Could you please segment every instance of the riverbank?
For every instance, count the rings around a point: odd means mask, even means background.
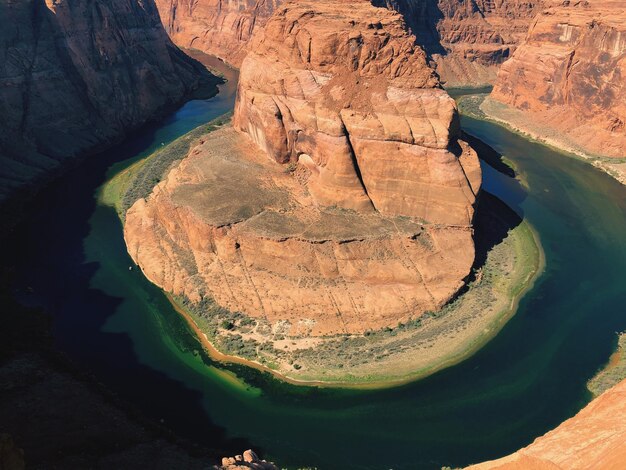
[[[626,332],[618,333],[618,338],[616,350],[611,356],[607,364],[587,383],[587,387],[593,394],[595,398],[621,381],[626,378]]]
[[[558,132],[533,120],[532,117],[521,111],[491,99],[488,95],[473,95],[459,99],[459,108],[461,112],[475,118],[487,120],[502,125],[508,129],[532,141],[538,142],[568,156],[574,157],[589,163],[613,177],[622,184],[626,185],[626,158],[615,158],[605,157],[587,152],[582,147]]]
[[[483,245],[480,265],[475,266],[474,277],[463,294],[440,311],[428,313],[417,320],[391,328],[367,332],[363,335],[338,335],[326,337],[288,337],[260,320],[229,312],[205,298],[201,304],[195,304],[186,299],[168,297],[202,342],[208,354],[216,361],[243,364],[271,374],[280,379],[298,385],[380,388],[402,384],[421,378],[458,363],[472,355],[491,339],[515,313],[519,300],[533,284],[543,268],[544,260],[538,237],[530,225],[518,219],[512,211],[492,196],[484,194],[482,198],[481,220],[477,221],[477,239],[490,240]],[[125,211],[139,198],[147,197],[153,187],[177,161],[184,157],[193,142],[228,120],[220,119],[196,129],[169,145],[118,173],[105,184],[99,196],[100,202],[115,208],[122,221]]]

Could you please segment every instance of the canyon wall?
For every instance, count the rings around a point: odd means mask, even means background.
[[[390,10],[373,7],[367,0],[305,0],[286,4],[274,13],[262,34],[257,35],[242,66],[234,122],[204,137],[182,162],[159,183],[149,198],[137,201],[126,215],[125,236],[129,252],[150,280],[167,290],[198,302],[206,295],[232,312],[242,312],[271,327],[271,333],[308,336],[361,333],[415,319],[426,312],[440,309],[463,286],[474,260],[473,225],[474,204],[482,181],[477,155],[458,135],[458,118],[454,101],[442,90],[426,56],[405,29],[401,16]]]
[[[541,470],[556,470],[591,469],[618,470],[623,468],[626,461],[626,379],[595,399],[574,417],[564,422],[554,430],[537,439],[529,446],[503,458],[468,467],[468,470],[520,470],[524,469]]]
[[[438,73],[447,86],[483,85],[494,81],[499,67],[511,54],[523,39],[533,18],[541,6],[543,0],[373,0],[374,4],[391,7],[402,13],[408,26],[417,37],[417,41],[435,61]]]
[[[510,60],[503,65],[491,98],[524,112],[525,118],[512,124],[524,130],[529,126],[538,127],[538,132],[532,132],[542,137],[553,138],[554,143],[575,150],[608,157],[626,157],[626,4],[619,0],[591,0],[580,2],[556,2],[537,16],[526,39]]]
[[[408,27],[416,37],[417,41],[437,63],[439,73],[444,81],[450,85],[475,85],[493,82],[499,65],[509,57],[511,53],[524,36],[542,0],[371,0],[375,6],[391,8],[402,14]],[[263,28],[272,13],[285,0],[157,0],[157,4],[166,29],[174,41],[181,47],[198,49],[221,58],[239,68],[249,48],[248,44],[254,32]]]
[[[239,67],[247,52],[247,45],[255,31],[263,27],[273,12],[285,0],[156,0],[156,4],[167,32],[175,43],[181,47],[197,49],[208,54],[216,56],[235,66]]]
[[[25,0],[0,3],[0,137],[0,198],[4,199],[10,194],[53,172],[73,157],[113,143],[161,111],[179,102],[203,81],[216,81],[199,64],[188,58],[170,42],[161,24],[153,0],[78,0]]]

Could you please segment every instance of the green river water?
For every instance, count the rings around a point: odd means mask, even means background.
[[[234,455],[251,446],[285,467],[309,466],[324,469],[435,469],[445,465],[458,466],[499,457],[525,445],[574,414],[591,399],[584,384],[608,358],[616,341],[615,331],[626,330],[626,188],[589,165],[529,141],[492,123],[463,117],[462,128],[510,159],[528,186],[483,164],[485,189],[499,197],[536,228],[546,253],[546,271],[522,301],[517,313],[496,338],[469,360],[418,382],[388,390],[364,391],[292,387],[244,367],[223,368],[211,362],[182,318],[172,309],[164,295],[135,269],[129,272],[130,260],[124,246],[121,226],[113,209],[97,204],[98,188],[114,174],[155,149],[232,108],[237,74],[224,68],[230,81],[215,99],[191,102],[162,122],[142,130],[124,144],[98,158],[87,161],[44,191],[26,221],[15,231],[11,256],[20,260],[14,290],[24,303],[44,306],[53,316],[56,344],[91,371],[111,389],[152,418],[161,420],[177,434]]]

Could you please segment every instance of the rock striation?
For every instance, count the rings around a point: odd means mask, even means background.
[[[280,9],[265,28],[265,34],[257,39],[242,66],[234,120],[234,127],[247,135],[277,163],[299,163],[308,169],[306,185],[317,204],[361,211],[375,211],[385,215],[419,218],[430,223],[466,226],[471,225],[475,192],[468,178],[474,176],[476,159],[467,145],[458,139],[458,121],[455,103],[439,85],[422,49],[414,46],[399,15],[358,2],[324,2],[314,8],[311,2],[303,2]]]
[[[436,64],[438,73],[447,86],[473,86],[494,83],[499,67],[512,53],[525,36],[532,20],[543,4],[543,0],[374,0],[375,4],[390,7],[402,13],[412,32],[416,35],[418,44],[424,48]]]
[[[392,9],[402,14],[418,43],[437,64],[437,70],[444,82],[452,86],[465,85],[478,85],[494,82],[499,64],[507,59],[526,34],[529,25],[543,0],[372,0],[373,5]],[[286,0],[242,0],[225,2],[221,0],[156,0],[166,30],[178,45],[185,48],[195,48],[219,57],[237,67],[241,65],[255,31],[262,30],[271,15]]]
[[[238,68],[247,52],[247,45],[256,30],[262,29],[273,12],[285,0],[156,0],[156,4],[167,32],[175,43],[184,48],[197,49],[203,52],[220,58]]]
[[[491,98],[523,112],[527,121],[543,130],[538,137],[554,137],[566,147],[591,154],[612,157],[626,157],[626,26],[626,5],[620,0],[591,0],[582,2],[555,2],[539,14],[533,24],[526,39],[510,60],[503,65]],[[521,122],[513,124],[523,129],[528,126]]]
[[[473,224],[474,206],[482,180],[476,153],[458,137],[458,118],[454,101],[441,89],[424,53],[406,31],[400,15],[364,1],[312,0],[288,3],[274,13],[242,65],[233,127],[223,127],[200,141],[179,166],[173,169],[146,200],[139,200],[126,214],[125,236],[130,254],[152,281],[167,290],[197,302],[207,295],[232,312],[243,312],[285,334],[310,336],[361,332],[399,324],[440,308],[462,287],[474,261]]]
[[[238,455],[234,457],[226,457],[222,458],[221,466],[215,466],[215,470],[246,470],[250,469],[257,470],[279,470],[279,467],[270,462],[268,462],[259,458],[253,450],[246,450],[242,455]]]
[[[188,58],[170,42],[160,23],[158,13],[152,0],[46,1],[30,1],[2,2],[0,6],[0,137],[0,198],[4,199],[15,190],[26,186],[58,169],[73,157],[101,148],[116,141],[163,110],[178,103],[204,80],[216,80],[197,63]]]
[[[529,446],[501,459],[470,466],[467,470],[520,470],[524,469],[541,470],[607,469],[622,469],[626,460],[626,379],[595,399],[574,417],[564,422],[554,430],[537,439]]]

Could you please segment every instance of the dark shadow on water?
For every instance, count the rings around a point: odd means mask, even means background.
[[[481,140],[469,134],[462,132],[462,138],[469,143],[473,149],[477,152],[481,160],[485,162],[499,172],[511,178],[516,178],[516,171],[503,161],[503,156]]]
[[[27,307],[40,309],[52,318],[52,330],[56,348],[67,354],[78,367],[95,375],[129,409],[137,410],[141,415],[159,419],[158,426],[175,429],[177,434],[221,455],[234,455],[251,446],[246,440],[228,438],[224,428],[212,422],[202,404],[202,391],[190,389],[180,382],[141,363],[135,352],[131,338],[126,334],[104,332],[103,327],[109,318],[114,315],[124,300],[92,287],[94,276],[100,268],[100,264],[87,261],[84,244],[91,230],[91,218],[98,208],[94,190],[104,182],[112,164],[132,158],[154,147],[164,137],[157,134],[164,122],[148,125],[121,145],[81,163],[43,190],[23,208],[28,215],[5,235],[2,241],[1,271],[10,273],[3,286],[11,297]],[[2,329],[15,330],[11,315],[3,315]],[[6,298],[0,308],[6,312],[11,306]],[[187,435],[179,434],[182,429],[190,429]],[[10,428],[10,423],[3,423],[2,429]],[[62,427],[56,432],[64,434]]]

